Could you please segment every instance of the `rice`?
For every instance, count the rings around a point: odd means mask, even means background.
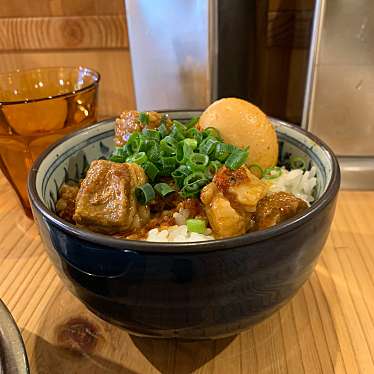
[[[269,193],[282,192],[288,192],[293,194],[297,197],[302,199],[309,204],[314,201],[313,191],[316,185],[316,168],[312,167],[310,171],[304,171],[301,169],[296,169],[289,171],[285,168],[281,168],[281,174],[279,177],[266,181],[269,185]],[[149,231],[146,241],[159,242],[191,242],[211,240],[215,239],[210,229],[206,230],[205,235],[187,231],[186,221],[189,217],[189,209],[182,209],[173,214],[176,224],[176,225],[159,229],[161,228],[155,228]]]
[[[281,175],[277,178],[268,181],[270,184],[269,193],[280,192],[288,192],[293,194],[297,197],[302,199],[309,204],[314,201],[313,191],[317,183],[316,176],[316,168],[312,167],[310,171],[305,171],[305,172],[301,169],[296,169],[289,171],[283,167],[281,170]]]
[[[199,241],[214,240],[214,237],[210,235],[211,230],[207,229],[206,235],[196,233],[192,232],[188,232],[186,225],[174,225],[176,226],[171,226],[167,228],[163,229],[156,228],[149,231],[147,236],[146,241],[161,242],[194,242]]]

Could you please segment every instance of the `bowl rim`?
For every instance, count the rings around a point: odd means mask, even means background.
[[[296,125],[291,124],[284,121],[269,117],[271,121],[283,126],[290,128],[306,136],[313,141],[326,152],[330,160],[332,167],[332,173],[330,181],[326,189],[320,198],[310,207],[307,210],[284,222],[269,228],[249,233],[234,237],[206,241],[192,242],[176,242],[172,243],[158,242],[150,242],[138,240],[119,239],[106,235],[92,232],[88,230],[79,228],[59,217],[53,212],[48,209],[41,200],[36,190],[36,176],[40,165],[44,158],[58,146],[71,138],[78,136],[87,131],[90,131],[106,123],[115,121],[115,118],[106,119],[90,126],[79,130],[68,135],[51,145],[44,151],[40,155],[33,164],[29,173],[27,187],[32,207],[44,218],[64,232],[85,241],[87,241],[114,249],[127,251],[131,250],[137,252],[148,252],[160,254],[176,254],[210,252],[220,250],[224,250],[236,247],[240,247],[264,241],[283,234],[296,228],[312,219],[325,207],[333,201],[337,194],[340,186],[340,170],[337,158],[329,146],[316,136]],[[191,111],[175,110],[168,113],[182,113]]]
[[[8,76],[12,74],[16,74],[35,71],[52,70],[68,69],[87,70],[94,76],[96,76],[96,80],[95,80],[87,86],[70,92],[48,96],[40,98],[32,99],[14,100],[8,101],[0,100],[0,106],[4,106],[20,104],[29,104],[41,101],[54,100],[52,99],[70,97],[81,93],[89,90],[93,87],[97,86],[101,80],[101,76],[99,72],[89,67],[80,65],[74,66],[48,66],[36,68],[22,69],[18,69],[8,72],[0,73],[0,77],[3,76]]]
[[[4,302],[0,298],[0,320],[1,324],[0,329],[0,354],[4,355],[0,359],[0,371],[1,369],[2,360],[5,365],[4,369],[5,369],[4,373],[8,373],[7,369],[12,369],[14,373],[23,374],[29,373],[29,364],[25,345],[19,329],[12,315]],[[1,347],[2,343],[4,347]]]

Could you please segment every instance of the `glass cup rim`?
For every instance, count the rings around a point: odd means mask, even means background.
[[[24,69],[18,69],[8,72],[0,73],[0,77],[4,77],[9,76],[13,74],[26,73],[35,71],[58,70],[87,70],[90,74],[97,78],[93,82],[86,86],[74,91],[43,97],[34,99],[12,100],[8,101],[0,100],[0,106],[3,106],[19,104],[26,104],[33,103],[41,101],[52,100],[57,98],[61,98],[70,97],[75,95],[79,93],[85,92],[93,87],[98,85],[101,79],[101,76],[99,72],[91,68],[82,66],[81,64],[76,66],[50,66],[34,68]]]

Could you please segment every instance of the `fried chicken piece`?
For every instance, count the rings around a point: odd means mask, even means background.
[[[212,182],[203,188],[200,197],[205,207],[207,217],[216,237],[224,238],[243,234],[249,230],[254,226],[253,213],[255,212],[258,201],[265,196],[268,189],[268,185],[254,176],[244,165],[238,169],[233,171],[223,166],[215,175]]]
[[[258,204],[257,207],[255,219],[258,229],[264,229],[280,223],[292,217],[308,208],[308,204],[303,200],[290,193],[284,192],[276,192],[261,199]]]
[[[134,163],[124,163],[122,164],[104,160],[97,160],[92,162],[85,178],[82,182],[76,200],[76,208],[73,218],[79,226],[83,226],[93,231],[110,234],[119,232],[130,231],[141,227],[149,221],[150,217],[149,207],[141,205],[137,202],[135,195],[135,188],[147,183],[147,178],[142,168],[138,165]]]
[[[125,144],[130,136],[134,132],[138,132],[142,131],[144,127],[152,129],[157,128],[161,125],[162,114],[155,112],[145,112],[149,120],[147,124],[141,123],[139,118],[140,112],[131,110],[133,111],[125,111],[121,113],[120,117],[116,119],[115,130],[115,144],[118,148]],[[170,127],[171,121],[167,118],[165,124]]]
[[[73,217],[75,210],[75,202],[77,194],[79,190],[79,185],[74,185],[66,184],[64,183],[61,187],[59,191],[59,197],[56,203],[56,212],[58,216],[66,220],[71,223],[74,223]]]

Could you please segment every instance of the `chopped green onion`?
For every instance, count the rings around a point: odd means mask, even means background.
[[[306,166],[306,162],[302,157],[296,156],[292,156],[290,159],[290,163],[291,169],[301,169],[305,170]]]
[[[139,115],[139,120],[141,124],[145,125],[149,125],[149,114],[145,112],[140,112]]]
[[[151,181],[154,181],[158,174],[159,174],[159,170],[156,165],[152,162],[150,161],[146,161],[141,165],[143,168],[146,174]]]
[[[194,128],[197,123],[198,123],[199,119],[199,117],[192,117],[185,125],[188,129],[193,128]]]
[[[122,163],[126,162],[126,158],[129,156],[125,148],[123,147],[116,147],[116,148],[112,154],[109,159],[113,162]]]
[[[183,188],[181,190],[181,195],[184,197],[188,197],[197,196],[201,188],[202,187],[209,182],[204,173],[202,172],[194,172],[186,177],[183,184]]]
[[[229,155],[235,151],[235,146],[234,146],[230,144],[221,143],[217,143],[215,149],[214,157],[218,160],[222,162],[224,162],[229,156]]]
[[[216,160],[212,161],[210,161],[207,168],[206,173],[207,177],[211,180],[217,172],[222,166],[222,164],[220,161]]]
[[[216,140],[222,141],[222,138],[219,132],[216,128],[212,127],[207,127],[203,132],[203,136],[206,138],[210,137],[213,138],[218,139]]]
[[[237,149],[226,159],[225,164],[225,166],[232,170],[236,170],[237,169],[244,164],[248,157],[248,149]]]
[[[128,145],[128,146],[133,154],[139,152],[142,144],[143,143],[141,137],[140,139],[140,134],[139,132],[135,132],[130,135],[130,136],[127,143]]]
[[[154,189],[163,197],[173,192],[175,192],[175,190],[166,183],[159,183],[154,186]]]
[[[174,124],[172,127],[171,131],[169,136],[173,137],[176,141],[180,141],[184,139],[185,137],[184,135],[185,131],[178,126]]]
[[[206,221],[202,219],[187,219],[186,222],[187,229],[189,232],[193,232],[201,234],[204,234],[206,231]]]
[[[160,175],[165,176],[170,176],[173,171],[175,170],[177,163],[176,158],[175,156],[169,157],[162,156],[160,159],[160,167],[161,165]]]
[[[177,128],[184,134],[187,129],[187,128],[182,122],[175,120],[173,120],[172,125],[173,123],[173,127]]]
[[[155,192],[152,186],[148,183],[136,188],[135,191],[135,195],[137,199],[140,204],[145,205],[151,201],[154,200],[155,196]]]
[[[152,129],[144,128],[142,132],[145,138],[154,140],[158,142],[161,140],[161,135],[159,131],[154,129]]]
[[[148,159],[146,154],[144,153],[146,152],[139,152],[135,154],[130,156],[126,159],[126,162],[131,163],[135,163],[140,165],[141,164],[145,163]]]
[[[202,142],[203,138],[203,136],[202,132],[201,132],[195,128],[191,128],[187,130],[186,135],[187,138],[192,138],[196,140],[198,145]]]
[[[161,138],[165,138],[169,133],[170,132],[165,123],[166,122],[161,122],[160,126],[159,126],[158,130],[160,134]]]
[[[169,135],[160,141],[160,150],[164,152],[164,153],[168,155],[172,155],[176,154],[177,145],[177,141],[171,136]]]
[[[259,178],[261,179],[263,176],[264,172],[260,165],[256,164],[253,164],[249,166],[249,170],[252,171],[250,172]]]
[[[193,152],[197,147],[197,141],[194,139],[186,138],[178,143],[177,148],[176,154],[176,158],[179,163],[185,163],[190,157],[193,153]]]
[[[161,151],[160,150],[159,143],[153,140],[149,140],[146,145],[145,150],[147,156],[149,160],[153,162],[157,162],[159,160]]]
[[[218,140],[214,138],[208,137],[201,142],[199,146],[199,152],[208,155],[212,155],[215,150],[216,145],[218,142]]]
[[[187,165],[193,172],[198,171],[204,171],[206,168],[209,162],[209,158],[207,155],[199,153],[193,153],[187,161]]]
[[[126,157],[114,155],[113,155],[111,156],[110,156],[109,160],[113,162],[119,163],[123,163],[126,162]]]
[[[182,188],[183,186],[184,178],[185,180],[186,176],[190,174],[190,169],[185,165],[180,165],[177,169],[172,172],[171,175],[176,184],[177,184],[178,188]]]
[[[266,168],[263,173],[263,178],[268,180],[273,179],[280,177],[282,173],[282,169],[280,167],[276,166],[271,168]]]

